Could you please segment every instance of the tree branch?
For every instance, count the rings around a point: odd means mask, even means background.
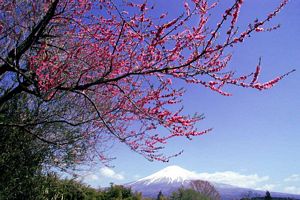
[[[41,37],[45,29],[52,18],[54,16],[59,0],[55,0],[51,5],[45,16],[43,18],[31,32],[29,35],[17,48],[13,49],[8,53],[7,62],[12,63],[13,60],[19,60],[24,53]],[[0,68],[0,75],[1,75],[8,71],[14,71],[14,69],[9,66],[9,65],[5,63]]]

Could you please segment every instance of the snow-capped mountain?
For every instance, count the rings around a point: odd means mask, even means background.
[[[197,179],[197,178],[194,173],[184,169],[178,166],[169,166],[151,175],[144,178],[138,180],[137,182],[142,182],[147,185],[153,184],[156,183],[164,183],[169,184],[176,183],[180,183],[184,184],[187,180],[190,180]]]
[[[200,179],[197,173],[192,172],[182,168],[178,166],[169,166],[149,176],[140,179],[134,182],[126,184],[125,186],[130,187],[134,191],[142,192],[143,196],[155,198],[160,191],[165,195],[170,195],[174,191],[181,187],[190,187],[191,181]],[[222,200],[238,200],[250,194],[256,197],[265,195],[265,191],[261,191],[247,188],[243,188],[222,183],[210,182],[220,194]],[[270,192],[275,197],[288,197],[294,199],[300,199],[300,195],[284,194],[285,193]]]

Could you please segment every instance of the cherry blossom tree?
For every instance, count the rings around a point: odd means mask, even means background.
[[[237,24],[240,11],[244,0],[231,1],[232,5],[221,14],[219,22],[213,27],[210,22],[210,14],[219,4],[204,0],[182,0],[183,12],[173,19],[165,12],[158,16],[152,1],[72,0],[0,0],[0,90],[0,112],[14,98],[21,94],[29,96],[29,108],[38,108],[34,120],[15,123],[1,123],[1,127],[10,126],[26,127],[29,133],[34,135],[44,142],[54,144],[59,147],[66,144],[68,136],[57,133],[35,134],[34,130],[43,125],[58,124],[78,128],[79,132],[74,134],[78,140],[89,144],[89,155],[96,156],[104,163],[109,160],[103,149],[105,143],[115,139],[125,144],[131,149],[150,160],[168,161],[169,157],[160,153],[166,141],[174,137],[182,137],[190,138],[207,133],[212,129],[197,130],[195,124],[204,118],[197,114],[188,116],[182,114],[181,99],[185,91],[171,82],[177,79],[186,83],[199,85],[225,96],[232,95],[223,86],[231,85],[262,90],[271,88],[290,72],[263,83],[258,81],[261,66],[259,62],[253,73],[242,76],[226,69],[232,55],[225,50],[241,43],[254,33],[274,30],[279,27],[267,27],[267,23],[280,12],[288,0],[283,0],[281,4],[263,19],[255,19],[243,30],[238,29]]]

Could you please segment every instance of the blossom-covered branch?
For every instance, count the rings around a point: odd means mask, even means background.
[[[254,33],[273,30],[278,27],[265,28],[266,24],[281,11],[288,1],[284,0],[279,6],[263,19],[255,20],[244,30],[239,30],[237,26],[239,14],[243,5],[243,0],[232,1],[232,5],[220,15],[220,21],[213,27],[210,22],[210,13],[218,6],[217,2],[211,4],[206,0],[182,1],[182,13],[173,19],[165,13],[154,16],[154,8],[149,0],[138,4],[133,1],[116,2],[105,0],[67,0],[17,1],[1,0],[0,5],[0,47],[0,80],[1,86],[0,107],[18,94],[24,93],[44,101],[46,105],[69,98],[78,110],[73,110],[69,107],[53,117],[52,122],[61,122],[69,125],[75,124],[86,128],[81,134],[83,140],[88,140],[91,148],[95,148],[104,142],[103,135],[111,136],[127,145],[134,151],[151,160],[167,161],[169,157],[161,154],[161,149],[170,138],[182,136],[190,139],[206,133],[212,130],[196,130],[196,123],[203,119],[202,115],[182,115],[181,99],[184,92],[171,82],[175,79],[180,79],[186,82],[200,85],[226,96],[232,95],[223,86],[233,85],[262,90],[271,88],[291,71],[266,82],[258,82],[261,71],[260,63],[250,75],[237,76],[235,72],[226,70],[233,55],[227,53],[226,49],[243,42]],[[102,153],[98,155],[101,161],[107,160]]]

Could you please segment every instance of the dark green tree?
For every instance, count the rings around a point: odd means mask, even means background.
[[[72,127],[51,121],[47,121],[53,113],[53,111],[58,112],[59,110],[53,110],[53,105],[49,105],[41,102],[37,99],[29,99],[27,95],[19,94],[6,103],[0,106],[0,170],[1,174],[0,179],[0,199],[41,199],[40,195],[43,190],[41,189],[44,178],[47,173],[49,167],[58,167],[66,169],[71,167],[84,156],[84,153],[86,144],[76,140],[76,131],[79,127]],[[65,104],[61,104],[60,110],[64,107]]]
[[[272,199],[271,195],[269,191],[266,191],[266,194],[264,199],[267,200],[271,200]]]
[[[34,199],[38,198],[41,189],[39,184],[40,182],[42,171],[42,165],[49,151],[48,147],[42,144],[35,136],[30,134],[24,129],[20,127],[10,126],[0,127],[0,170],[1,174],[0,179],[0,199]],[[9,102],[11,103],[5,107],[0,114],[0,123],[11,122],[20,122],[30,115],[29,109],[22,109],[22,115],[19,107],[23,107],[25,99],[20,98]]]
[[[163,195],[162,191],[160,191],[157,196],[156,200],[167,200],[167,198]]]

